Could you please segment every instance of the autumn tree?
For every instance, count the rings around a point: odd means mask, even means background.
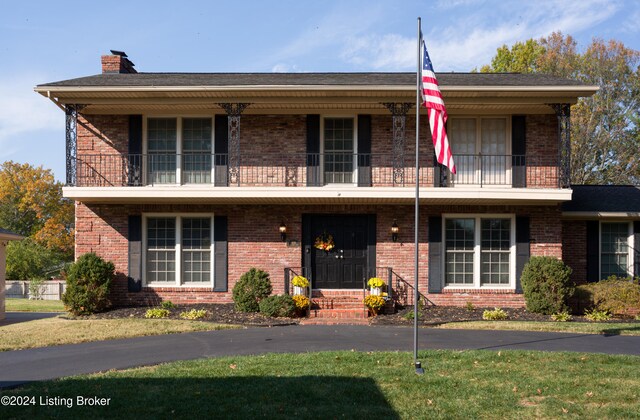
[[[0,165],[0,226],[29,238],[21,243],[10,243],[7,250],[7,274],[9,278],[43,276],[50,270],[73,257],[73,233],[74,211],[72,201],[62,198],[62,183],[56,182],[51,171],[40,167],[8,161]]]
[[[481,72],[500,72],[545,73],[578,80],[586,84],[599,86],[599,91],[590,98],[580,98],[577,104],[572,107],[571,127],[572,147],[572,182],[576,184],[640,184],[640,139],[638,130],[640,98],[640,52],[626,47],[620,42],[613,40],[605,41],[595,38],[583,53],[578,50],[576,42],[571,36],[556,32],[545,38],[516,43],[510,47],[504,45],[498,49],[490,64],[480,67]]]

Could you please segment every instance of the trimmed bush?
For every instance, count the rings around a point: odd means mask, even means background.
[[[260,313],[266,316],[273,317],[294,317],[296,310],[296,303],[290,295],[273,295],[265,298],[260,301],[259,304]]]
[[[533,256],[525,266],[522,273],[521,280],[527,311],[534,313],[538,313],[549,315],[562,312],[568,310],[567,301],[574,294],[575,286],[570,279],[571,269],[560,260],[552,257],[539,257]]]
[[[639,279],[625,278],[621,278],[612,276],[607,279],[595,283],[578,286],[576,290],[576,296],[582,306],[588,308],[594,308],[600,311],[604,311],[616,315],[629,315],[635,313],[640,307],[640,284],[636,281]]]
[[[170,315],[170,311],[168,309],[158,308],[151,308],[153,309],[148,309],[145,313],[145,318],[150,319],[159,319],[166,318]]]
[[[170,301],[168,300],[166,301],[162,301],[160,305],[161,308],[166,309],[173,309],[177,306]]]
[[[204,318],[207,316],[207,311],[204,309],[191,309],[191,310],[183,312],[180,313],[180,318],[185,319],[192,320],[196,320]]]
[[[484,310],[483,314],[482,316],[483,320],[504,320],[508,318],[507,314],[503,309],[495,307],[494,310]]]
[[[115,276],[115,268],[113,263],[105,261],[94,253],[88,253],[79,257],[75,263],[69,265],[66,275],[66,280],[67,288],[62,297],[63,302],[68,311],[75,315],[87,315],[102,311],[108,308],[110,304],[108,297],[111,283]]]
[[[269,274],[261,270],[252,267],[249,271],[242,275],[240,279],[233,288],[232,294],[236,310],[243,312],[258,312],[260,309],[259,302],[271,294],[272,290],[272,286],[269,278]]]

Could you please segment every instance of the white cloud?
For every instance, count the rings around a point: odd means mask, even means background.
[[[33,86],[38,82],[47,78],[35,75],[23,75],[19,77],[0,79],[0,159],[4,159],[21,149],[20,138],[33,132],[45,130],[59,131],[64,129],[64,117],[60,109],[56,107],[49,101],[33,91]]]
[[[410,68],[411,66],[415,67],[417,63],[417,44],[415,39],[412,39],[395,34],[387,34],[385,35],[374,35],[359,37],[351,37],[347,39],[340,55],[345,61],[364,67],[369,67],[375,70],[394,70]]]

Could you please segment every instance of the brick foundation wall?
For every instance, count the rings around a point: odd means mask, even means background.
[[[241,275],[253,266],[270,272],[274,293],[284,293],[284,267],[301,267],[302,261],[302,214],[376,214],[376,267],[392,267],[395,273],[411,285],[414,279],[413,206],[362,206],[354,205],[332,206],[229,206],[193,205],[92,205],[76,204],[76,256],[93,251],[116,264],[117,277],[113,288],[112,301],[118,305],[135,305],[156,304],[164,298],[177,303],[218,302],[231,302],[231,290]],[[127,228],[128,215],[142,213],[211,213],[228,216],[228,245],[229,259],[228,292],[213,292],[209,289],[169,287],[145,288],[139,293],[128,293],[127,288],[128,254]],[[562,254],[560,211],[555,207],[537,207],[492,206],[479,208],[472,206],[431,206],[421,208],[420,251],[420,290],[426,294],[428,266],[428,217],[445,213],[487,213],[529,215],[531,222],[531,255],[548,255],[560,258]],[[520,306],[524,304],[522,296],[511,290],[446,290],[442,293],[426,295],[431,302],[440,305],[463,305],[469,301],[478,306]],[[278,230],[281,220],[287,224],[287,238],[298,242],[297,246],[282,242]],[[400,227],[399,240],[395,243],[391,241],[390,228],[395,219]]]
[[[572,270],[571,279],[577,284],[582,284],[587,283],[587,232],[586,221],[582,220],[563,220],[562,225],[563,253],[562,259]]]

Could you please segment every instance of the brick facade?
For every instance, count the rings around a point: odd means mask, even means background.
[[[577,284],[582,284],[586,283],[587,275],[587,232],[586,221],[582,220],[565,220],[562,224],[562,238],[563,242],[562,253],[562,259],[572,270],[571,279]]]

